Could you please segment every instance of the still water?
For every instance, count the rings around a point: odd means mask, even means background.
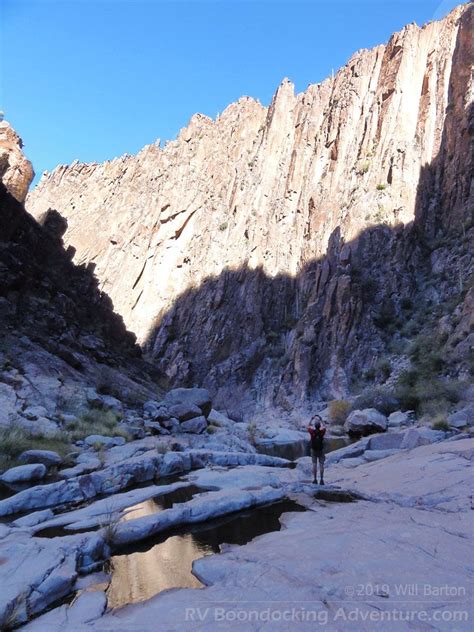
[[[304,511],[303,507],[292,501],[285,500],[248,511],[237,513],[196,526],[191,529],[183,529],[168,537],[164,535],[113,557],[110,562],[111,582],[107,592],[109,608],[116,608],[148,599],[165,590],[172,588],[199,588],[203,585],[192,573],[192,564],[194,560],[220,551],[220,545],[224,543],[243,545],[259,535],[281,529],[279,519],[282,513],[290,511]],[[134,507],[132,511],[125,516],[129,519],[155,513],[160,502],[159,498],[146,501]]]

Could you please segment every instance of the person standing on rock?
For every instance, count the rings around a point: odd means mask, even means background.
[[[310,435],[313,478],[313,483],[317,485],[317,464],[319,460],[320,481],[320,485],[324,485],[324,464],[325,460],[324,447],[324,436],[326,432],[326,428],[322,424],[322,418],[318,415],[314,415],[311,419],[308,427],[308,431]]]

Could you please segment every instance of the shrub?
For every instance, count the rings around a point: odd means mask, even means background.
[[[431,426],[433,430],[440,430],[445,432],[449,431],[450,428],[448,423],[446,419],[439,419],[435,421],[434,420]]]
[[[79,417],[78,421],[69,424],[65,427],[70,433],[70,438],[73,442],[79,440],[91,434],[98,434],[106,436],[116,436],[118,435],[128,437],[128,433],[122,429],[117,428],[118,417],[114,412],[95,409],[90,409]]]
[[[346,400],[334,400],[329,403],[328,409],[329,408],[328,412],[330,421],[337,425],[343,425],[351,409],[351,404]]]
[[[450,409],[452,405],[460,400],[465,384],[457,381],[447,381],[437,377],[428,378],[424,377],[415,370],[410,370],[401,375],[397,386],[395,390],[395,395],[400,401],[401,408],[404,410],[414,410],[419,414],[424,414],[431,415],[441,413],[446,414]]]
[[[225,231],[227,228],[228,227],[228,223],[226,222],[224,222],[219,225],[219,230],[221,231]]]
[[[58,432],[56,436],[49,437],[33,435],[22,427],[17,425],[13,425],[0,429],[0,472],[19,464],[16,458],[23,452],[30,449],[39,449],[55,451],[62,456],[65,456],[71,447],[67,434],[65,437]]]
[[[257,427],[255,422],[251,422],[248,424],[247,433],[248,431],[249,442],[253,445],[254,445],[256,441],[257,431]]]
[[[166,454],[168,450],[168,448],[166,444],[161,442],[159,443],[157,443],[156,448],[157,453],[160,454]]]
[[[370,161],[364,161],[358,166],[357,171],[356,171],[358,175],[362,175],[366,174],[369,170],[371,164]]]
[[[375,370],[380,379],[384,381],[388,379],[391,374],[392,370],[391,365],[388,359],[384,358],[380,358],[377,362],[375,366]]]
[[[214,434],[216,432],[217,428],[215,425],[209,425],[206,430],[208,434]]]
[[[386,189],[386,184],[377,184],[376,188],[378,191],[382,191]]]

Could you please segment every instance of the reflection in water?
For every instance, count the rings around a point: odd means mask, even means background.
[[[116,608],[127,604],[145,600],[164,590],[175,587],[199,588],[203,584],[191,573],[193,560],[213,552],[204,547],[200,549],[192,535],[170,536],[166,541],[154,546],[145,552],[137,552],[126,555],[113,556],[111,562],[112,579],[107,594],[109,608]]]
[[[262,534],[280,529],[279,517],[286,511],[301,511],[305,509],[291,501],[286,500],[225,517],[199,525],[187,530],[182,529],[175,535],[168,537],[164,536],[142,545],[141,551],[135,547],[133,551],[114,556],[111,561],[111,583],[107,592],[109,608],[115,608],[147,599],[169,588],[197,588],[203,585],[192,573],[192,562],[206,555],[219,552],[222,542],[241,545]],[[148,505],[156,501],[148,501],[140,504],[140,514],[133,512],[130,518],[146,515],[147,507],[156,512],[156,506]]]

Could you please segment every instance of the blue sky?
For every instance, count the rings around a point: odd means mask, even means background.
[[[126,153],[134,153],[157,138],[172,139],[196,111],[213,117],[241,95],[251,95],[267,105],[283,77],[290,77],[299,92],[310,83],[319,82],[346,62],[354,51],[385,42],[393,32],[414,21],[420,24],[441,17],[460,2],[449,0],[77,0],[0,0],[1,13],[0,84],[0,108],[25,141],[25,152],[32,161],[37,174],[78,158],[82,161],[102,161]]]

